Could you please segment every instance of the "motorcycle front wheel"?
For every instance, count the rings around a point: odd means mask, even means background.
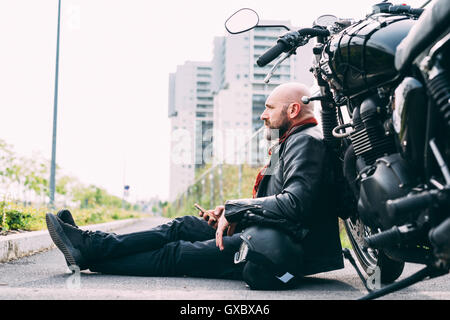
[[[394,282],[395,280],[399,278],[403,271],[405,263],[391,259],[380,250],[370,249],[372,248],[364,249],[363,250],[364,238],[374,233],[358,218],[349,218],[344,221],[346,232],[356,256],[360,264],[368,276],[370,276],[377,270],[379,270],[381,283],[386,284]]]

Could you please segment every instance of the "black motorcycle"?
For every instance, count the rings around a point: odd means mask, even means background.
[[[372,12],[359,22],[328,15],[320,16],[311,27],[289,32],[279,37],[278,42],[256,61],[260,67],[266,66],[281,55],[264,81],[269,81],[277,66],[314,38],[312,71],[320,89],[317,95],[302,98],[304,104],[317,99],[321,104],[321,122],[325,140],[336,156],[335,182],[339,184],[339,194],[334,195],[349,238],[357,258],[369,278],[376,274],[381,283],[390,284],[378,290],[372,290],[354,263],[356,269],[370,292],[364,299],[376,298],[427,278],[447,274],[450,268],[450,174],[448,166],[450,154],[450,0],[428,1],[420,8],[383,2],[372,5]],[[233,34],[245,32],[259,26],[257,13],[247,8],[238,11],[226,21],[226,29]],[[426,267],[408,278],[395,282],[402,273],[405,262],[422,264]]]

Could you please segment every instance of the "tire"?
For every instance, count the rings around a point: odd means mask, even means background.
[[[372,234],[370,228],[363,224],[361,220],[348,218],[344,222],[346,232],[356,256],[360,264],[367,275],[371,276],[378,267],[380,271],[380,281],[384,284],[388,284],[393,282],[400,277],[403,271],[405,263],[390,258],[380,250],[371,249],[363,250],[364,237]]]

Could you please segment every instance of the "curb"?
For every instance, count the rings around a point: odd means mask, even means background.
[[[0,263],[4,263],[37,253],[52,249],[56,247],[51,239],[47,230],[41,230],[39,231],[35,231],[5,236],[0,237]],[[80,229],[85,230],[97,230],[107,232],[128,226],[137,223],[143,219],[125,219],[111,222],[85,226],[80,226]]]

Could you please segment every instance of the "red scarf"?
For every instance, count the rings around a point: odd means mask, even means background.
[[[279,143],[278,144],[280,145],[285,142],[285,141],[292,133],[296,131],[294,129],[300,126],[307,124],[312,124],[316,125],[318,124],[317,120],[313,117],[309,118],[302,121],[294,127],[289,130],[282,135],[279,139]],[[261,170],[260,170],[256,178],[256,180],[253,189],[253,198],[255,198],[258,190],[258,188],[264,176],[265,170],[267,169],[268,165],[267,163]],[[271,155],[271,151],[269,148],[269,155]]]

